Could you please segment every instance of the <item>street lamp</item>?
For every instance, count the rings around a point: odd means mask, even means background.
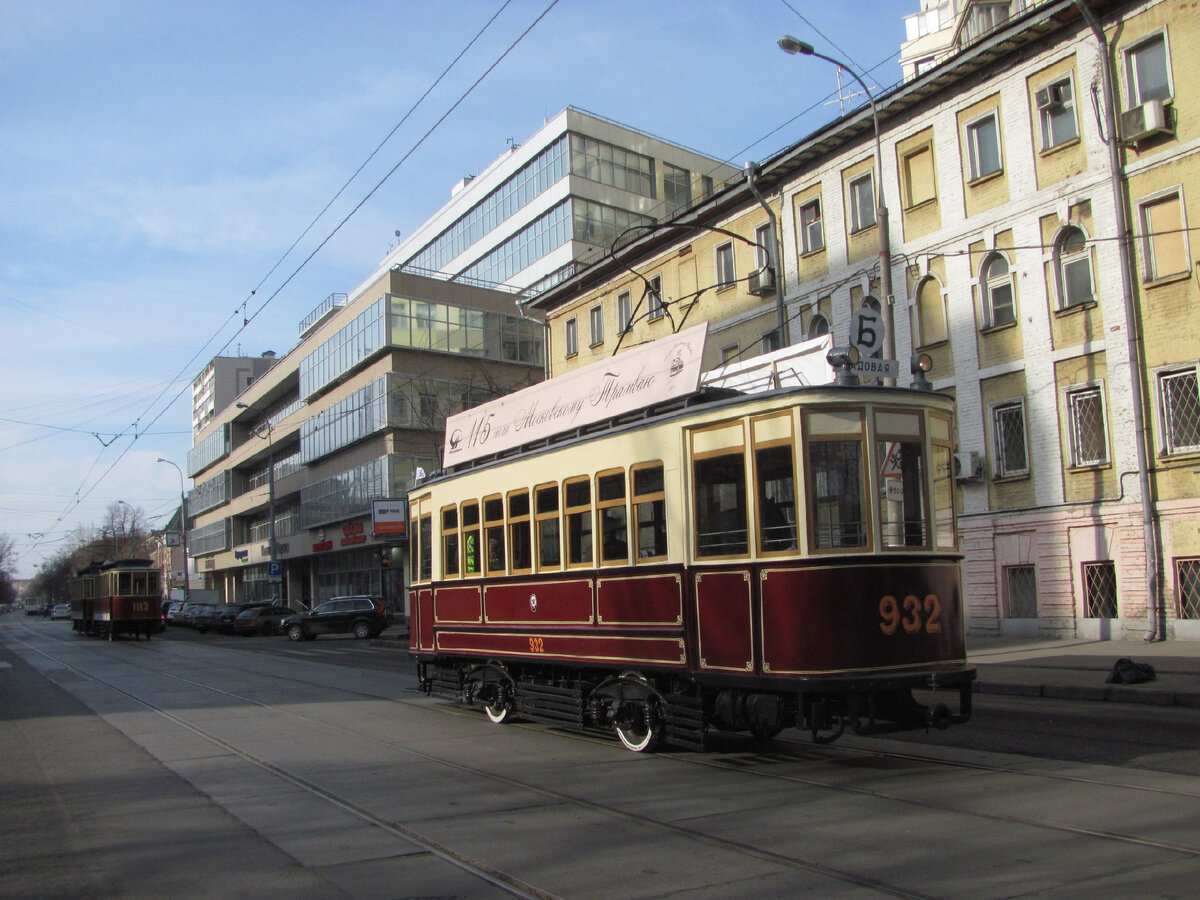
[[[269,574],[269,579],[275,578],[279,569],[277,557],[275,513],[275,496],[273,450],[273,427],[268,417],[266,420],[268,449],[268,510],[269,520],[268,524]],[[235,403],[235,407],[254,412],[260,412],[249,405],[240,401]],[[261,434],[255,431],[256,436],[262,438]]]
[[[178,465],[171,461],[161,457],[156,458],[156,462],[165,463],[175,468],[179,476],[180,484],[181,508],[181,527],[184,570],[184,579],[183,586],[185,603],[190,601],[190,562],[188,554],[187,535],[188,526],[187,519],[187,509],[184,477],[182,471]]]
[[[880,267],[880,288],[882,297],[885,332],[882,351],[883,357],[889,360],[895,360],[894,315],[892,289],[890,241],[887,209],[882,188],[883,172],[882,166],[881,135],[877,107],[872,93],[862,78],[845,63],[815,51],[814,46],[789,35],[785,35],[778,40],[778,46],[787,54],[812,56],[830,63],[851,75],[860,86],[868,98],[874,126],[876,185],[876,213]],[[895,385],[895,379],[888,378],[885,383]]]

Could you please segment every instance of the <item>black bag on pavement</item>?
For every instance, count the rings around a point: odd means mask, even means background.
[[[1112,670],[1106,679],[1106,683],[1115,684],[1134,684],[1156,680],[1156,675],[1154,668],[1150,664],[1137,663],[1128,658],[1121,658],[1116,661]]]

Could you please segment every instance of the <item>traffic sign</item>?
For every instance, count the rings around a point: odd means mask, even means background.
[[[278,581],[282,576],[282,562],[278,561],[269,561],[267,565],[268,572],[268,576],[271,581]]]
[[[860,357],[869,357],[878,355],[882,352],[885,328],[881,313],[868,306],[864,305],[855,312],[852,318],[850,330],[850,343],[859,349]]]

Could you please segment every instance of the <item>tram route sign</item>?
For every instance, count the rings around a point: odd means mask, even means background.
[[[578,369],[447,418],[442,464],[448,467],[525,444],[695,392],[699,388],[702,357],[707,328],[705,323]]]

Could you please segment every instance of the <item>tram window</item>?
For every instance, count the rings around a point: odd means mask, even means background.
[[[535,488],[535,512],[538,549],[538,565],[540,570],[557,569],[561,566],[561,532],[559,508],[559,490],[556,484]]]
[[[592,563],[592,521],[590,481],[584,476],[567,482],[564,487],[566,514],[567,562],[569,566],[586,565]]]
[[[519,491],[509,495],[508,500],[509,545],[510,553],[510,570],[514,572],[521,571],[528,572],[532,570],[532,553],[530,523],[529,491]]]
[[[486,574],[503,574],[505,567],[505,545],[504,506],[501,497],[484,498],[484,525],[486,541]]]
[[[795,550],[797,546],[796,533],[796,515],[792,447],[787,445],[756,449],[755,455],[757,486],[756,493],[758,508],[758,540],[761,552],[775,552]]]
[[[480,533],[479,526],[480,522],[478,501],[471,501],[462,504],[461,511],[462,516],[463,570],[465,575],[476,575],[482,573],[482,565],[480,557]]]
[[[453,577],[459,575],[459,550],[458,511],[456,507],[452,506],[442,509],[442,559],[443,577]]]
[[[415,507],[410,507],[411,515],[408,531],[410,538],[408,547],[409,563],[409,569],[412,579],[417,580],[419,571],[418,556],[418,538],[419,536],[417,511]]]
[[[421,581],[429,581],[432,576],[432,514],[421,515],[419,522],[419,577]]]
[[[624,470],[599,474],[596,479],[597,491],[597,512],[600,532],[601,562],[606,564],[619,563],[628,563],[627,512],[625,503],[626,489]]]
[[[809,442],[810,484],[808,494],[812,498],[813,546],[817,549],[857,548],[866,546],[867,534],[862,497],[863,471],[863,458],[861,442],[857,440],[824,440]]]
[[[695,507],[698,556],[720,556],[745,554],[748,548],[745,465],[744,455],[740,452],[694,460]]]
[[[925,486],[926,475],[921,442],[882,439],[876,442],[877,455],[880,462],[879,510],[882,544],[884,548],[909,547],[922,547],[927,545]]]
[[[663,468],[661,464],[636,466],[633,471],[633,499],[636,524],[636,562],[664,558],[668,554],[664,491]]]

